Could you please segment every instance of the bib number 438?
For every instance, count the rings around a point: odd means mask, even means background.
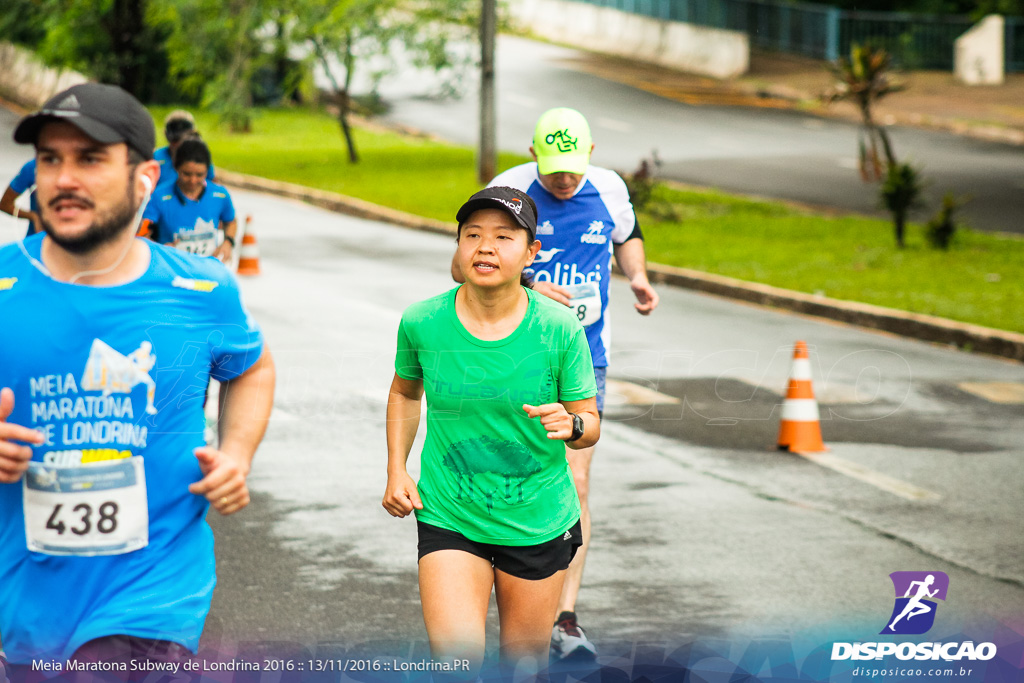
[[[69,515],[64,509],[64,505],[59,503],[55,505],[51,514],[47,521],[46,528],[54,530],[58,535],[63,535],[66,531],[79,536],[83,536],[95,530],[98,534],[110,534],[117,530],[117,514],[120,508],[115,501],[106,501],[99,505],[97,518],[94,527],[93,520],[94,508],[87,503],[79,503],[72,508]],[[74,525],[68,526],[64,520],[69,516],[74,518]]]
[[[29,550],[45,554],[86,556],[123,554],[145,547],[148,543],[148,506],[143,459],[139,455],[127,459],[72,467],[56,467],[40,463],[32,463],[23,481],[26,541]]]

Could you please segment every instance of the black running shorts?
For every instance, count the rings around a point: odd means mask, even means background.
[[[567,569],[582,542],[581,522],[577,521],[573,526],[553,539],[540,544],[525,546],[514,546],[490,544],[472,541],[459,533],[417,521],[419,541],[418,550],[420,559],[431,552],[450,549],[463,551],[490,561],[494,568],[518,578],[533,580],[545,579],[562,570]]]

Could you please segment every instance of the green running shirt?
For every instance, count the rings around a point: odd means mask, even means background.
[[[460,533],[475,542],[514,546],[536,545],[558,537],[580,517],[580,507],[562,441],[549,439],[539,419],[529,418],[521,406],[586,399],[597,395],[592,359],[583,327],[568,308],[528,289],[529,304],[521,324],[504,340],[482,341],[469,333],[458,318],[455,308],[456,289],[413,305],[404,312],[398,333],[396,372],[402,379],[423,381],[427,403],[427,432],[422,455],[418,491],[424,507],[416,513],[420,521]]]

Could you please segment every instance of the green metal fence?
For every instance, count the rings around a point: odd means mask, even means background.
[[[1006,61],[1005,67],[1007,72],[1014,72],[1019,73],[1024,72],[1024,18],[1020,17],[1006,17],[1005,47]]]
[[[850,45],[869,43],[884,47],[891,53],[896,64],[905,68],[953,70],[956,39],[975,23],[968,17],[956,15],[934,15],[905,13],[848,11],[820,4],[777,0],[579,0],[592,4],[657,18],[743,32],[749,36],[752,45],[769,50],[798,54],[814,58],[832,60],[849,53]],[[1006,17],[1006,71],[1024,73],[1024,17]]]
[[[839,51],[838,9],[805,3],[766,2],[762,0],[724,0],[729,20],[723,28],[746,32],[754,46],[817,58],[828,58]]]
[[[955,43],[957,38],[972,27],[976,23],[966,16],[949,16],[878,12],[843,12],[840,22],[840,54],[848,54],[851,45],[869,43],[886,49],[892,55],[896,65],[909,69],[938,69],[951,71],[954,65]]]

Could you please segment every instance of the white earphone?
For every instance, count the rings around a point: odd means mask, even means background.
[[[153,183],[151,179],[146,175],[142,175],[141,180],[144,186],[147,197],[152,193],[153,189]]]

